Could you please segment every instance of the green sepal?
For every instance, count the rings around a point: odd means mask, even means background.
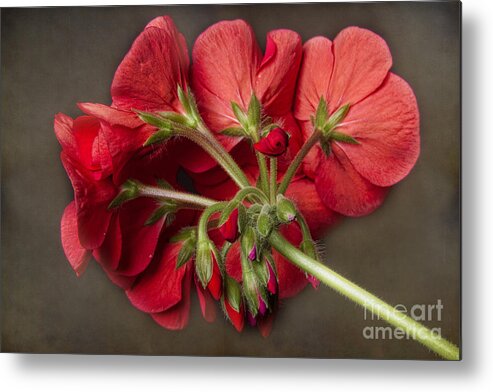
[[[250,226],[247,226],[241,236],[241,252],[248,260],[248,256],[253,247],[255,246],[256,242],[256,237],[254,229]],[[257,254],[259,250],[260,249],[257,249]]]
[[[239,312],[241,306],[242,298],[241,288],[238,282],[229,276],[226,276],[225,281],[225,288],[226,294],[225,292],[226,299],[231,307],[236,311]]]
[[[254,129],[258,129],[260,127],[261,119],[261,105],[255,94],[253,93],[250,100],[247,113],[248,121],[249,126]]]
[[[278,124],[274,123],[270,123],[270,124],[264,127],[261,132],[261,136],[262,138],[268,136],[268,135],[272,130],[276,128],[280,128],[280,126]],[[288,132],[287,134],[289,139],[291,136]]]
[[[168,190],[172,190],[174,189],[172,185],[170,183],[163,179],[157,179],[156,182],[159,188]]]
[[[116,208],[122,205],[123,203],[136,198],[139,196],[139,185],[141,184],[136,181],[132,180],[127,180],[121,187],[119,194],[114,198],[108,206],[108,209]]]
[[[325,132],[323,133],[327,133],[333,130],[346,116],[350,108],[350,104],[345,104],[332,114],[326,124],[324,124],[323,128],[320,128]]]
[[[195,238],[189,238],[188,240],[184,241],[182,246],[178,254],[177,258],[176,267],[174,268],[178,269],[192,259],[195,253],[196,249],[196,243]]]
[[[321,139],[323,140],[320,140],[320,145],[323,152],[326,157],[329,157],[332,152],[332,149],[330,141],[325,140]]]
[[[253,264],[253,268],[262,286],[267,286],[269,277],[269,274],[265,259],[264,258],[261,262],[255,263]]]
[[[135,110],[135,111],[141,120],[146,123],[159,129],[164,128],[166,128],[170,126],[169,121],[160,116],[153,113]]]
[[[236,102],[232,101],[231,104],[232,109],[234,114],[238,121],[244,129],[248,129],[248,118],[240,107]]]
[[[265,238],[269,236],[273,228],[273,222],[270,215],[270,206],[268,205],[264,205],[257,219],[257,230],[260,235],[260,236]]]
[[[158,112],[159,115],[163,118],[176,123],[183,125],[187,125],[188,121],[186,117],[182,114],[175,112]]]
[[[170,238],[169,242],[174,243],[180,242],[182,241],[186,241],[192,238],[196,241],[196,237],[197,233],[196,227],[186,227],[179,231],[177,234]]]
[[[259,287],[256,274],[251,264],[246,256],[242,254],[241,258],[242,274],[242,283],[243,293],[249,310],[253,317],[257,316],[259,306],[258,297]]]
[[[341,142],[353,144],[360,144],[357,140],[350,136],[346,134],[339,132],[333,131],[329,133],[330,140],[331,139]]]
[[[206,288],[212,276],[212,270],[213,266],[212,263],[212,247],[210,241],[201,239],[197,241],[196,259],[195,263],[196,267],[196,272],[199,279],[203,287]]]
[[[179,84],[177,87],[177,93],[179,100],[182,105],[185,112],[186,113],[190,113],[191,111],[191,105],[189,99],[187,95],[183,89]]]
[[[227,136],[234,137],[243,137],[245,136],[245,132],[243,128],[237,127],[231,127],[223,130],[220,133]]]
[[[316,111],[314,124],[317,129],[323,129],[326,123],[327,119],[327,104],[324,98],[322,97],[321,97]]]
[[[300,246],[300,250],[308,256],[318,261],[319,261],[319,256],[314,242],[310,239],[304,239],[301,244]]]
[[[163,218],[165,219],[165,227],[168,227],[172,223],[175,218],[175,212],[177,211],[177,207],[175,203],[165,203],[156,209],[146,221],[144,225],[152,225],[154,224]]]
[[[244,231],[247,224],[247,211],[244,205],[243,204],[239,204],[237,208],[238,208],[238,228],[240,233],[242,233]]]
[[[154,133],[144,142],[143,146],[146,147],[150,145],[168,140],[172,135],[173,137],[173,133],[171,130],[167,129],[160,129]]]

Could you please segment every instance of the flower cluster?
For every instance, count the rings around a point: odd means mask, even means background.
[[[112,104],[79,103],[83,115],[74,119],[61,113],[55,116],[55,133],[62,147],[61,160],[74,189],[74,199],[66,208],[61,221],[61,239],[66,256],[77,275],[82,274],[92,256],[115,284],[123,288],[131,303],[167,329],[182,329],[188,322],[191,290],[194,285],[205,320],[214,321],[217,302],[232,325],[240,332],[246,323],[258,327],[264,337],[269,334],[279,301],[297,294],[310,282],[316,288],[318,280],[297,267],[270,246],[269,237],[276,230],[308,256],[318,258],[314,240],[343,216],[366,216],[381,205],[390,187],[408,175],[419,155],[419,116],[414,93],[404,80],[390,72],[392,59],[385,41],[373,32],[353,26],[342,30],[333,41],[318,36],[303,44],[298,33],[286,29],[268,32],[263,54],[249,25],[241,20],[219,22],[208,28],[195,41],[190,62],[185,40],[169,17],[157,17],[144,28],[117,69],[111,88]]]

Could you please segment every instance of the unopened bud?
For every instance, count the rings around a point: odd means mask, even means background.
[[[273,223],[269,213],[270,209],[269,205],[264,205],[257,219],[257,230],[260,235],[265,238],[269,236],[271,232],[273,227]]]
[[[242,235],[241,241],[241,245],[242,253],[251,261],[255,260],[257,256],[257,248],[255,242],[255,233],[252,227],[247,227]]]
[[[232,243],[238,239],[239,233],[238,219],[239,213],[238,209],[234,209],[230,215],[228,219],[223,225],[219,227],[219,230],[224,239],[229,242]]]
[[[217,300],[220,298],[222,290],[222,279],[220,270],[218,265],[216,253],[214,245],[210,240],[202,240],[197,243],[196,266],[196,273],[203,287],[208,289],[213,297]]]
[[[297,211],[292,201],[291,201],[282,195],[280,193],[277,197],[277,211],[276,209],[277,216],[280,222],[285,223],[290,223],[296,219]]]

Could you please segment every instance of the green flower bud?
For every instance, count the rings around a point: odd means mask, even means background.
[[[241,237],[241,247],[242,255],[246,256],[251,262],[257,258],[257,251],[255,234],[254,230],[251,226],[247,226],[247,227]]]
[[[297,211],[292,201],[291,201],[282,195],[280,193],[277,197],[277,209],[276,211],[278,220],[282,223],[290,223],[296,219]]]
[[[212,258],[213,246],[210,240],[206,240],[202,239],[197,243],[196,260],[195,264],[196,268],[196,272],[199,279],[203,287],[206,288],[212,276],[212,272],[213,262]]]
[[[273,224],[272,219],[270,215],[270,208],[268,205],[264,205],[262,208],[261,212],[258,216],[257,221],[257,230],[260,235],[261,236],[265,238],[269,236],[273,228]]]

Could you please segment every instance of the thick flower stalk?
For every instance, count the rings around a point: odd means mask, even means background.
[[[74,201],[67,206],[61,222],[63,248],[75,272],[80,276],[92,255],[114,282],[124,289],[131,303],[167,329],[182,329],[188,322],[191,288],[195,287],[205,320],[214,321],[217,305],[239,333],[248,325],[258,328],[262,336],[269,336],[280,301],[299,293],[310,282],[315,289],[322,282],[407,333],[444,358],[458,359],[458,349],[410,318],[395,312],[392,307],[322,264],[315,241],[342,216],[363,216],[381,205],[390,187],[408,175],[419,154],[419,119],[416,101],[409,85],[389,71],[392,59],[384,40],[368,30],[351,27],[342,31],[333,42],[319,36],[302,45],[299,34],[285,29],[269,32],[264,53],[260,50],[251,27],[243,21],[224,21],[211,26],[195,41],[191,66],[184,39],[169,17],[160,17],[150,22],[136,40],[116,71],[111,90],[113,105],[79,104],[85,115],[74,119],[59,113],[55,120],[55,133],[62,147],[61,159],[74,188]],[[177,174],[184,170],[197,193],[186,191]]]

